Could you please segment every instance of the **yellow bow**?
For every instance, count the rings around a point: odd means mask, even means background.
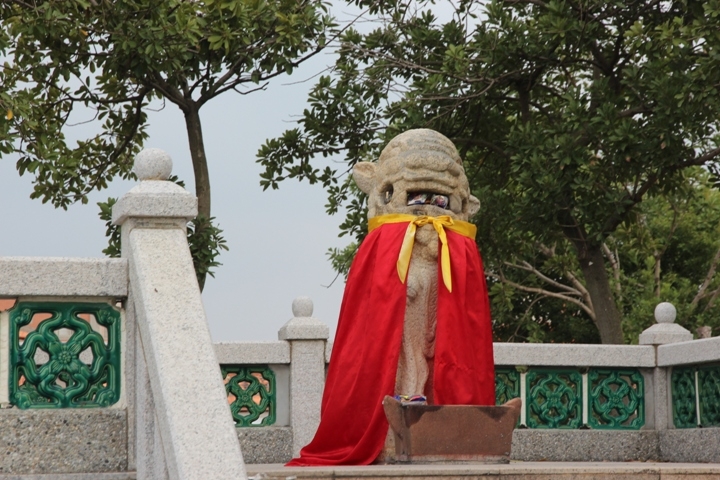
[[[452,292],[452,283],[449,250],[445,228],[474,240],[476,233],[476,226],[470,223],[454,219],[446,215],[437,217],[425,216],[416,216],[404,214],[389,214],[371,218],[369,222],[369,232],[384,224],[409,222],[403,241],[397,263],[397,269],[401,282],[405,283],[409,266],[417,228],[431,223],[438,234],[441,244],[441,267],[443,282],[448,291]]]

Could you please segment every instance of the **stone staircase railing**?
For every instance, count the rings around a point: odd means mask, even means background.
[[[186,238],[186,222],[197,215],[196,198],[168,180],[172,164],[168,156],[159,150],[145,150],[136,158],[135,171],[141,182],[115,204],[112,220],[122,228],[122,259],[92,259],[0,258],[0,299],[5,299],[0,319],[0,407],[0,475],[52,474],[52,478],[246,479],[244,464],[212,343]]]

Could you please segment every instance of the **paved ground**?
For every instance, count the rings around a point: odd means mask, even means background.
[[[428,480],[449,479],[480,480],[665,480],[720,480],[720,464],[691,464],[627,462],[623,463],[599,462],[513,462],[503,465],[397,465],[354,467],[285,467],[279,464],[251,464],[246,466],[249,480],[293,480],[297,479],[310,480]]]

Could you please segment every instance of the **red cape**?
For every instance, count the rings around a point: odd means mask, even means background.
[[[400,282],[395,266],[408,223],[388,223],[374,230],[363,241],[352,264],[345,290],[321,406],[321,421],[314,438],[287,466],[364,465],[372,463],[382,450],[388,429],[382,403],[384,395],[393,395],[403,330],[406,301],[406,286]],[[494,369],[489,301],[482,263],[474,240],[446,229],[451,261],[453,293],[449,292],[439,277],[435,352],[432,384],[434,404],[495,405]]]

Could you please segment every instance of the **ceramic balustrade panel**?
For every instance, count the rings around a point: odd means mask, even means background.
[[[589,393],[588,391],[589,407],[588,426],[594,429],[610,429],[633,430],[641,428],[645,423],[644,380],[640,372],[636,369],[591,368],[588,373]]]
[[[527,393],[526,406],[527,417],[526,424],[528,428],[576,429],[582,426],[582,401],[583,397],[582,386],[582,375],[578,370],[557,368],[552,369],[536,368],[530,368],[526,375],[526,389]]]
[[[520,398],[520,373],[513,367],[496,367],[495,372],[495,380],[496,402],[497,405],[501,405],[513,398]]]
[[[671,379],[672,408],[673,414],[673,423],[676,428],[693,428],[697,426],[696,377],[696,367],[675,367],[672,372]]]
[[[671,376],[671,387],[673,422],[675,428],[720,427],[720,364],[708,364],[706,365],[694,365],[679,367],[674,367]]]
[[[715,427],[720,426],[720,365],[698,366],[698,401],[700,408],[700,425],[703,427]]]
[[[599,368],[496,366],[496,404],[500,405],[513,398],[521,398],[524,409],[519,428],[552,429],[588,429],[637,430],[643,427],[646,421],[645,406],[645,380],[638,368]]]
[[[276,419],[277,406],[276,381],[274,372],[266,365],[221,365],[221,372],[225,386],[233,419],[237,427],[258,427],[274,425]]]
[[[119,401],[121,386],[121,313],[119,309],[107,303],[41,302],[18,302],[9,313],[9,396],[11,404],[21,409],[42,408],[71,408],[108,407]]]

